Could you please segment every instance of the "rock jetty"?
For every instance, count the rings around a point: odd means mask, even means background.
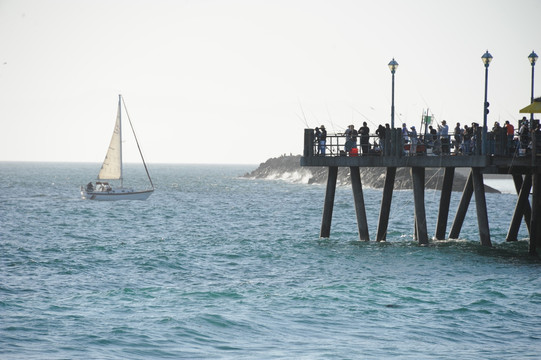
[[[326,184],[328,169],[325,167],[301,167],[300,164],[301,155],[284,155],[279,157],[269,159],[265,162],[260,164],[258,168],[244,175],[245,178],[264,179],[280,179],[292,182],[308,184]],[[383,188],[385,176],[385,168],[367,168],[361,167],[361,177],[363,186],[371,188]],[[441,190],[444,168],[427,168],[425,174],[425,187],[428,189],[434,189]],[[412,184],[410,170],[409,168],[397,168],[395,183],[394,189],[401,190],[412,189]],[[465,183],[467,179],[467,173],[461,169],[456,170],[453,185],[453,191],[463,191]],[[341,186],[352,184],[349,174],[349,167],[339,167],[337,183]],[[485,191],[492,193],[499,193],[499,191],[489,186],[485,185]]]

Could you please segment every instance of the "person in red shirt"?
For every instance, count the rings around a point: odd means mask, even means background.
[[[507,141],[507,147],[508,153],[512,154],[514,151],[513,141],[514,135],[514,128],[512,124],[511,125],[509,121],[506,121],[504,127],[505,129],[506,127]]]

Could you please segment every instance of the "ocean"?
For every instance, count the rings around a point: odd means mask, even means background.
[[[241,177],[257,165],[149,165],[157,191],[146,201],[97,202],[80,200],[79,186],[95,178],[100,164],[1,162],[0,171],[0,359],[459,359],[538,359],[541,351],[541,260],[528,255],[527,229],[522,223],[517,243],[504,242],[517,195],[510,194],[486,194],[493,248],[480,247],[473,198],[459,240],[431,242],[429,246],[419,246],[413,239],[413,199],[411,191],[394,191],[387,243],[359,242],[351,187],[337,188],[331,235],[327,240],[318,238],[326,186],[304,184],[281,180],[255,180]],[[375,239],[382,190],[363,188],[370,234]],[[425,192],[429,234],[435,231],[439,191]],[[453,192],[449,228],[461,194]],[[142,184],[143,177],[133,179]]]

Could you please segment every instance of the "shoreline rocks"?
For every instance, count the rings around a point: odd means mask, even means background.
[[[313,184],[326,184],[328,168],[324,167],[301,167],[300,164],[301,155],[284,155],[276,158],[270,158],[265,162],[260,164],[258,168],[244,175],[243,177],[258,179],[280,179],[294,183]],[[385,168],[361,168],[361,177],[363,186],[378,189],[383,188],[385,177]],[[441,190],[444,172],[443,168],[427,168],[425,175],[425,185],[426,189],[434,189]],[[412,189],[412,182],[409,168],[397,168],[394,190],[401,190]],[[337,183],[339,186],[350,185],[351,181],[349,171],[349,167],[339,167]],[[452,191],[463,191],[467,178],[463,172],[455,172]],[[485,191],[489,193],[500,193],[499,191],[489,186],[485,185]]]

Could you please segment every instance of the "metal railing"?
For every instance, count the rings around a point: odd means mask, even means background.
[[[482,128],[478,128],[469,136],[459,136],[451,135],[445,136],[429,134],[418,136],[415,141],[409,137],[403,136],[401,129],[392,129],[383,139],[372,133],[366,138],[358,136],[352,146],[345,133],[334,134],[327,134],[324,145],[317,139],[312,129],[305,129],[305,139],[304,156],[323,156],[327,157],[340,156],[433,156],[482,155]],[[541,155],[541,132],[529,132],[528,134],[508,136],[504,128],[499,131],[487,133],[487,148],[486,155],[491,156],[502,156],[506,157],[533,155],[531,156]]]

